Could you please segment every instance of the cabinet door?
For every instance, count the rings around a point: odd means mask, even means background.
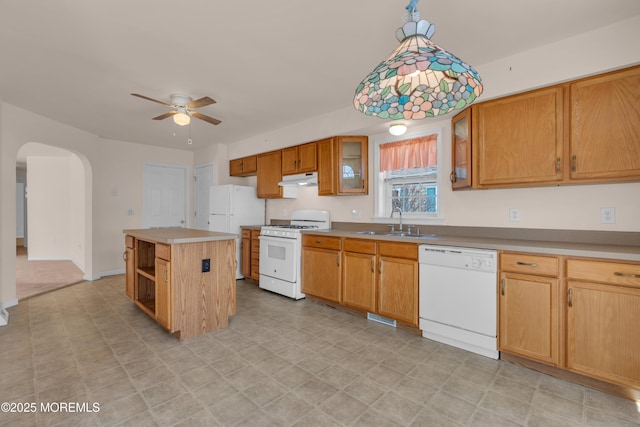
[[[473,118],[478,137],[474,141],[474,163],[477,167],[474,173],[480,187],[537,184],[559,182],[562,178],[563,122],[563,87],[555,86],[476,105],[477,117]]]
[[[155,313],[157,322],[167,329],[171,330],[171,264],[169,261],[158,258],[156,258],[156,263],[155,300]]]
[[[229,172],[230,176],[242,176],[243,174],[243,159],[233,159],[235,160],[230,160],[229,167]]]
[[[368,179],[367,175],[368,165],[368,138],[360,136],[354,137],[341,136],[337,138],[337,152],[338,158],[336,171],[338,178],[338,194],[352,195],[355,194],[368,194]]]
[[[567,367],[572,371],[638,389],[640,385],[640,341],[638,333],[638,325],[640,325],[640,289],[613,285],[600,284],[568,280],[567,333]]]
[[[298,171],[298,147],[291,147],[289,148],[282,149],[282,166],[282,175],[296,174]]]
[[[317,144],[314,142],[298,146],[298,173],[304,173],[313,172],[317,170]]]
[[[251,277],[251,238],[241,238],[241,271],[243,276],[247,277]]]
[[[417,261],[405,259],[393,258],[382,256],[378,257],[378,313],[383,316],[402,321],[415,326],[418,326],[418,265]]]
[[[125,269],[126,274],[125,279],[125,286],[126,294],[129,299],[134,300],[135,290],[135,250],[128,246],[125,250],[124,256],[126,268]]]
[[[254,155],[253,156],[249,156],[242,159],[242,170],[244,175],[252,175],[256,173],[257,169],[257,157],[258,156]]]
[[[570,144],[571,158],[571,180],[586,180],[595,179],[599,181],[633,179],[640,179],[640,107],[638,101],[640,97],[640,66],[631,69],[579,81],[572,84],[570,88],[571,96],[571,140]]]
[[[499,309],[499,350],[518,355],[552,365],[558,365],[558,334],[559,330],[558,317],[558,279],[538,276],[502,272],[500,276]]]
[[[340,251],[303,247],[302,262],[302,292],[308,294],[336,302],[340,302],[341,286],[341,253]]]
[[[282,198],[282,188],[278,184],[281,180],[281,152],[280,150],[258,155],[257,160],[257,194],[259,198]]]
[[[468,108],[452,118],[452,170],[450,175],[450,179],[453,189],[469,188],[472,184],[471,149],[471,130],[472,108]]]
[[[252,230],[251,235],[251,278],[259,282],[259,269],[260,247],[260,242],[259,240],[260,230]]]
[[[343,289],[342,298],[343,304],[369,312],[376,313],[375,303],[376,299],[376,276],[375,271],[376,255],[350,252],[343,252]]]
[[[334,138],[329,138],[317,142],[318,170],[318,196],[329,195],[336,195],[337,190],[336,179],[336,162],[334,142]]]

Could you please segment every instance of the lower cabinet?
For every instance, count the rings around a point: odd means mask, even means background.
[[[228,317],[236,313],[235,276],[235,239],[187,242],[169,244],[153,241],[155,230],[126,230],[135,233],[140,233],[140,237],[127,235],[125,240],[126,286],[126,294],[139,308],[163,327],[181,339],[189,338],[226,327],[229,323]],[[201,260],[210,260],[210,271],[203,272]]]
[[[260,247],[259,236],[261,231],[249,228],[243,228],[241,231],[241,272],[244,277],[259,281],[259,267]]]
[[[167,329],[171,329],[171,311],[172,307],[171,282],[171,265],[170,261],[159,258],[156,258],[156,265],[155,312],[156,321],[161,325]]]
[[[242,229],[241,234],[241,272],[244,277],[251,277],[251,230],[247,229]]]
[[[610,262],[569,259],[567,263],[567,368],[571,371],[640,390],[640,336],[638,329],[640,322],[640,265]]]
[[[251,230],[251,236],[250,271],[250,276],[253,280],[258,281],[260,280],[259,273],[260,246],[260,242],[259,238],[260,234],[260,230]]]
[[[500,253],[499,309],[499,350],[521,356],[555,366],[559,364],[559,279],[559,258],[515,253]]]
[[[418,326],[418,248],[417,244],[361,239],[332,237],[307,234],[303,236],[302,279],[302,289],[304,293],[342,304],[360,310],[376,314],[406,323],[413,326]]]
[[[343,244],[343,268],[342,273],[343,283],[342,304],[372,313],[376,313],[376,301],[377,297],[376,290],[377,277],[376,260],[376,242],[372,240],[356,239],[344,239]]]
[[[405,322],[416,327],[419,321],[418,308],[418,248],[416,244],[380,242],[378,252],[378,300],[377,311],[380,315]]]
[[[134,299],[135,285],[135,256],[134,239],[130,236],[126,236],[124,257],[125,263],[125,292],[127,297],[132,300]]]
[[[341,303],[341,238],[321,236],[303,235],[302,262],[302,292],[311,295],[335,302]]]

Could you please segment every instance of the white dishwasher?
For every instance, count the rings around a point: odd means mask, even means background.
[[[432,245],[419,245],[419,304],[420,326],[423,337],[447,344],[495,359],[499,358],[497,347],[497,250],[477,249]]]

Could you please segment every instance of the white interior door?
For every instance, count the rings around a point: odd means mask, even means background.
[[[209,228],[209,189],[213,184],[213,164],[199,165],[195,169],[195,229],[208,230]]]
[[[182,166],[149,164],[143,164],[143,228],[160,227],[186,227],[187,200],[186,196],[187,184],[187,168]]]

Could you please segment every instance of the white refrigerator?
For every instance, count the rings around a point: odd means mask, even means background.
[[[232,233],[237,235],[236,242],[236,278],[240,279],[244,278],[241,272],[241,235],[240,226],[263,225],[265,220],[265,199],[257,199],[257,192],[255,187],[235,185],[210,186],[210,201],[209,230],[219,232]]]

